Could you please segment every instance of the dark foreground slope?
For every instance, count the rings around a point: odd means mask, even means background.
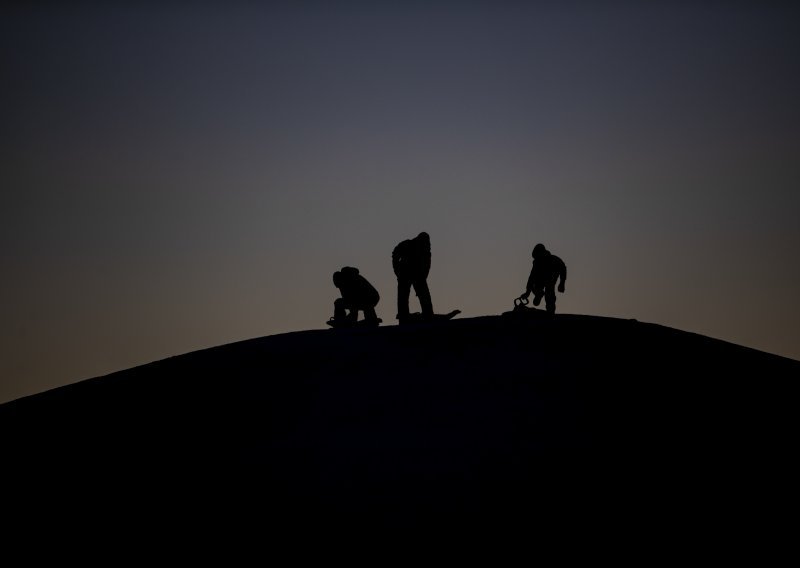
[[[234,471],[240,487],[270,503],[270,510],[308,516],[353,514],[383,520],[456,519],[477,512],[482,519],[523,517],[547,500],[564,502],[578,494],[620,503],[703,505],[717,516],[752,505],[770,492],[781,494],[791,482],[798,420],[796,410],[800,362],[661,326],[611,318],[559,315],[552,319],[512,320],[502,317],[486,317],[404,327],[307,331],[255,339],[179,356],[0,405],[0,427],[6,472],[35,465],[57,470],[102,466],[104,472],[148,468],[167,471],[189,467],[195,479],[220,470]]]

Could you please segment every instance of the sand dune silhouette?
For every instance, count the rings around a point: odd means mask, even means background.
[[[304,331],[253,339],[182,355],[56,389],[0,405],[1,446],[7,470],[46,466],[199,466],[196,471],[223,465],[243,473],[240,479],[253,482],[274,510],[289,512],[316,510],[339,516],[353,512],[408,520],[439,515],[454,521],[469,511],[485,519],[493,512],[508,518],[529,513],[532,504],[578,490],[624,498],[686,499],[735,491],[740,497],[769,481],[772,487],[790,473],[798,415],[794,411],[800,362],[671,328],[631,320],[559,314],[553,318],[481,317],[415,325]]]

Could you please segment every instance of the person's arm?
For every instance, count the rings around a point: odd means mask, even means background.
[[[559,259],[560,266],[559,267],[559,272],[560,282],[558,287],[558,291],[562,293],[565,291],[565,283],[567,275],[567,271],[565,263]]]
[[[400,256],[401,258],[400,249],[400,244],[394,248],[392,255],[392,262],[393,270],[396,276],[399,276],[398,272],[400,264]]]
[[[533,265],[526,284],[526,291],[519,297],[527,299],[533,290],[534,286],[534,282],[535,260]]]

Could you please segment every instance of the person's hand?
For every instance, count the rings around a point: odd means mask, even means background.
[[[518,299],[523,300],[527,300],[527,299],[529,296],[530,292],[528,291],[527,291],[520,295]]]
[[[562,293],[564,293],[565,289],[564,283],[560,283],[558,287],[558,291]]]

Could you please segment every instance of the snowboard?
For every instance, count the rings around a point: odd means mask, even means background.
[[[514,306],[513,310],[505,312],[501,315],[511,317],[539,317],[548,315],[546,311],[532,307],[528,307],[528,299],[516,298],[514,301]]]
[[[377,327],[382,321],[379,317],[376,321],[360,320],[355,322],[347,321],[336,322],[332,317],[326,323],[333,328],[337,329],[342,328],[348,328]]]
[[[433,316],[425,316],[418,312],[412,313],[405,317],[399,319],[400,325],[405,324],[429,322],[436,322],[449,320],[462,312],[459,310],[454,310],[445,314],[433,314]]]

